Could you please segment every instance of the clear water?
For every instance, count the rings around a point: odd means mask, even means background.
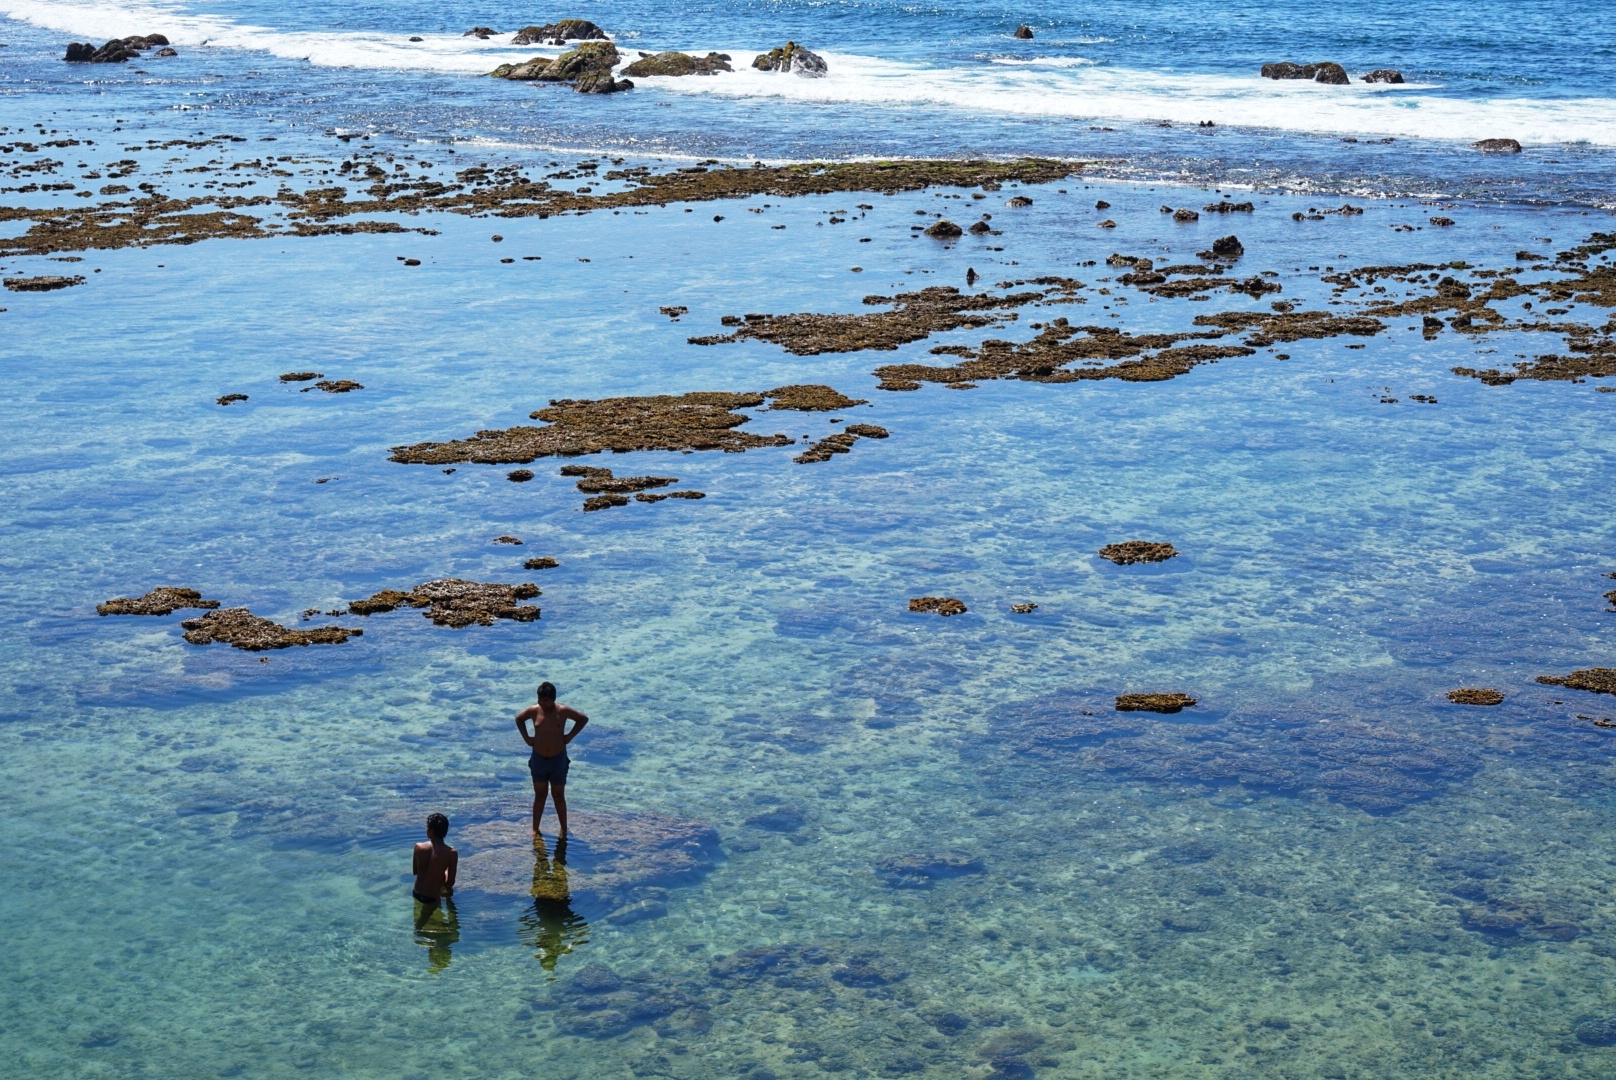
[[[1597,697],[1534,684],[1534,676],[1609,662],[1611,398],[1587,384],[1480,385],[1447,369],[1496,363],[1537,343],[1410,334],[1299,343],[1159,383],[1026,384],[879,393],[871,369],[982,335],[946,335],[891,352],[795,357],[758,341],[700,349],[684,342],[742,311],[852,311],[869,292],[1059,272],[1097,284],[1112,250],[1185,261],[1228,223],[1170,227],[1155,207],[1208,202],[1259,146],[1306,190],[1391,191],[1356,217],[1297,227],[1273,174],[1239,228],[1250,269],[1278,270],[1287,299],[1329,300],[1312,266],[1464,259],[1502,266],[1522,247],[1555,251],[1609,224],[1590,191],[1610,167],[1598,138],[1501,162],[1443,143],[1440,130],[1370,150],[1297,125],[1195,134],[1119,124],[1118,176],[1040,187],[990,251],[908,237],[936,192],[881,198],[855,231],[816,225],[859,195],[533,220],[420,219],[441,235],[328,237],[89,253],[82,264],[3,259],[6,273],[84,272],[84,288],[3,295],[0,802],[14,838],[0,1048],[32,1076],[1340,1076],[1611,1076],[1616,1052],[1577,1037],[1613,1011],[1611,744]],[[357,59],[305,65],[267,51],[184,47],[171,76],[62,71],[58,29],[89,37],[161,29],[147,14],[10,2],[0,123],[90,136],[101,162],[121,140],[229,130],[301,155],[348,153],[327,129],[374,129],[376,146],[468,160],[550,161],[554,146],[676,154],[1089,153],[1085,122],[944,104],[789,101],[654,87],[602,102]],[[1049,15],[1035,47],[1119,68],[1225,80],[1266,58],[1322,59],[1364,39],[1457,107],[1598,98],[1603,89],[1542,57],[1609,54],[1608,27],[1573,5],[1430,11],[1405,40],[1335,5],[1275,31],[1271,10],[1181,5]],[[447,808],[467,864],[489,845],[489,815],[521,819],[530,792],[509,718],[547,677],[591,717],[568,788],[574,810],[643,811],[710,825],[720,837],[712,871],[654,894],[666,913],[634,922],[601,896],[548,907],[463,879],[454,925],[414,926],[406,873],[417,818]],[[551,459],[519,486],[492,465],[442,472],[387,461],[389,446],[515,424],[552,398],[766,388],[822,381],[871,403],[845,415],[892,431],[824,465],[793,465],[793,451],[613,457],[617,472],[676,475],[709,497],[587,514]],[[540,583],[542,621],[449,631],[408,612],[338,621],[367,631],[345,645],[256,654],[183,643],[179,619],[97,618],[96,602],[174,583],[278,619],[441,576]],[[944,70],[1021,48],[1005,35],[1023,13],[857,6],[663,13],[602,5],[582,13],[655,46],[825,41],[825,52]],[[205,19],[319,40],[531,22],[522,11],[252,4]],[[1394,812],[1366,814],[1330,775],[1364,765],[1348,740],[1303,784],[1277,782],[1310,736],[1362,724],[1419,757]],[[1110,695],[1155,689],[1193,692],[1203,704],[1106,742],[1068,738],[1072,724],[1117,724]],[[1172,330],[1208,306],[1133,297],[1110,313],[1092,296],[1073,319]],[[882,860],[964,852],[981,870],[907,889]],[[1161,567],[1115,568],[1093,552],[1132,537],[1169,539],[1185,554]],[[1464,920],[1487,901],[1577,932],[1488,935]],[[354,395],[301,394],[275,377],[302,368],[364,383]],[[577,977],[595,964],[623,979],[606,1024]],[[1436,211],[1413,195],[1443,190],[1457,229],[1391,233]],[[819,437],[824,414],[765,414],[752,427]],[[905,610],[917,595],[956,595],[972,610],[946,621]],[[1496,710],[1448,705],[1449,688],[1500,687]],[[569,859],[574,881],[600,870],[583,827]],[[535,871],[556,882],[553,840]],[[1098,197],[1119,228],[1092,228]]]

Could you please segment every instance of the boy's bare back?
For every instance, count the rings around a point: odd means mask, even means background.
[[[435,903],[445,895],[452,894],[456,879],[458,864],[458,851],[444,841],[449,822],[440,815],[433,814],[428,825],[429,840],[415,844],[413,852],[412,870],[415,875],[414,898],[421,903]],[[436,826],[441,821],[441,832]]]

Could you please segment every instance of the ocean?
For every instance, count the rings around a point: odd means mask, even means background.
[[[1611,511],[1616,104],[1602,75],[1616,32],[1593,3],[954,6],[858,2],[694,5],[202,2],[157,5],[0,0],[0,715],[0,804],[13,836],[1,1048],[20,1076],[1073,1077],[1600,1077],[1616,1075]],[[512,45],[514,30],[567,17],[597,22],[621,53],[728,53],[733,72],[648,78],[609,96],[485,74],[574,46]],[[530,782],[512,719],[546,679],[591,720],[571,748],[572,838],[529,836]],[[430,812],[446,812],[462,864],[452,904],[425,913],[411,902],[410,852]],[[157,32],[177,55],[69,65],[66,45]],[[752,57],[791,40],[825,59],[822,79],[752,69]],[[1340,62],[1350,85],[1262,79],[1262,64]],[[231,647],[235,607],[278,647]],[[108,602],[191,588],[159,615]],[[428,582],[511,585],[457,601]]]

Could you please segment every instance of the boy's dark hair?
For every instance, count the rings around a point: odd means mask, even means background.
[[[441,840],[446,836],[450,826],[448,818],[440,813],[433,813],[427,818],[426,825],[428,836],[433,839]]]
[[[551,682],[545,681],[538,688],[537,696],[539,700],[544,701],[544,700],[555,701],[557,694],[556,687]]]

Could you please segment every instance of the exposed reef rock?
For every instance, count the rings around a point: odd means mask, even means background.
[[[857,440],[857,436],[844,433],[836,433],[818,441],[792,460],[796,463],[803,464],[829,461],[834,455],[848,453]]]
[[[828,386],[817,384],[802,384],[780,387],[767,392],[765,396],[772,399],[767,411],[782,410],[812,412],[840,411],[867,403],[867,399],[852,399]]]
[[[1133,540],[1107,545],[1098,552],[1099,556],[1118,565],[1131,565],[1137,563],[1153,563],[1165,561],[1179,554],[1171,543]]]
[[[595,512],[609,508],[628,505],[630,500],[625,496],[614,494],[604,494],[591,497],[585,500],[582,508],[584,512]]]
[[[615,477],[611,469],[578,465],[567,465],[560,470],[561,475],[569,477],[579,477],[576,484],[577,490],[586,494],[628,494],[671,485],[680,482],[674,477],[643,476],[631,477]]]
[[[1394,69],[1376,69],[1363,76],[1362,81],[1368,84],[1403,84],[1405,80],[1401,72]]]
[[[1494,706],[1502,703],[1505,699],[1505,695],[1498,690],[1485,688],[1460,688],[1448,692],[1447,697],[1450,702],[1457,704],[1479,706]]]
[[[868,306],[889,305],[893,310],[868,314],[827,314],[799,313],[782,315],[748,314],[732,334],[690,338],[692,344],[713,345],[751,339],[771,342],[796,355],[860,351],[867,349],[889,351],[937,333],[990,326],[1009,317],[1002,312],[1044,298],[1044,292],[1026,292],[1001,295],[965,294],[953,286],[934,286],[890,297],[874,295],[863,297]]]
[[[1465,929],[1490,936],[1531,940],[1571,941],[1584,934],[1583,928],[1568,921],[1551,917],[1539,905],[1517,900],[1490,900],[1483,904],[1460,910],[1460,920]]]
[[[877,425],[863,424],[848,424],[844,430],[845,433],[864,438],[885,439],[889,437],[889,432],[884,428]]]
[[[140,598],[115,598],[97,605],[97,613],[102,616],[113,615],[133,615],[166,616],[176,610],[188,608],[203,609],[218,609],[220,601],[203,599],[197,590],[187,588],[165,586],[155,588]]]
[[[761,196],[787,197],[859,191],[900,192],[935,186],[967,187],[1012,181],[1039,183],[1062,179],[1081,170],[1080,163],[1025,158],[1019,161],[888,161],[802,164],[751,168],[688,166],[657,174],[643,167],[610,172],[605,179],[626,182],[613,190],[581,192],[530,179],[514,168],[471,167],[458,173],[456,183],[396,180],[372,164],[364,174],[370,180],[361,197],[350,199],[348,187],[322,184],[302,192],[285,190],[275,196],[212,194],[173,199],[149,185],[140,198],[89,205],[0,207],[0,220],[35,222],[23,233],[0,237],[0,256],[22,256],[196,242],[211,238],[271,238],[284,233],[243,210],[274,206],[292,224],[287,236],[407,232],[395,221],[340,222],[333,219],[390,213],[411,216],[434,211],[515,218]]]
[[[1030,26],[1021,23],[1013,33],[1013,37],[1023,40],[1032,40],[1035,36]]]
[[[436,625],[461,628],[475,624],[491,626],[497,618],[529,623],[540,618],[539,607],[518,605],[517,601],[542,595],[533,583],[514,585],[495,583],[482,583],[457,579],[439,579],[419,585],[409,592],[386,590],[349,604],[349,614],[365,616],[390,611],[403,606],[428,609],[422,613]]]
[[[622,69],[622,74],[631,78],[654,77],[678,77],[692,75],[712,75],[718,72],[729,72],[734,69],[729,65],[732,58],[729,54],[710,52],[704,57],[699,58],[682,52],[670,51],[651,55],[645,55]]]
[[[225,643],[245,651],[263,651],[315,644],[338,644],[363,633],[360,629],[331,626],[312,629],[292,629],[253,614],[246,607],[215,610],[200,617],[186,620],[180,624],[185,630],[184,639],[192,644],[205,645],[215,642]]]
[[[249,400],[249,395],[238,393],[231,393],[223,395],[216,399],[216,403],[221,406],[227,406],[235,402]]]
[[[526,27],[516,32],[510,44],[519,45],[542,43],[560,44],[572,40],[604,40],[608,37],[603,30],[591,21],[580,19],[565,19],[553,24]],[[466,33],[486,36],[478,32],[489,28],[480,27]],[[490,35],[497,32],[487,31]]]
[[[316,380],[324,377],[322,373],[308,371],[284,373],[278,377],[281,383],[303,382]]]
[[[1215,326],[1234,333],[1251,332],[1245,343],[1255,348],[1261,348],[1282,342],[1292,342],[1305,339],[1321,339],[1344,335],[1369,337],[1384,331],[1385,324],[1374,318],[1363,316],[1336,316],[1325,312],[1311,311],[1307,312],[1229,312],[1195,317],[1194,323],[1200,326]]]
[[[765,54],[758,55],[751,64],[753,68],[764,71],[783,72],[793,72],[802,77],[817,78],[826,76],[828,70],[826,63],[822,57],[789,41],[783,48],[776,48]]]
[[[1263,65],[1261,75],[1266,78],[1278,80],[1308,80],[1335,85],[1346,85],[1351,82],[1344,69],[1338,64],[1329,62],[1301,65],[1290,62],[1282,62]]]
[[[1059,768],[1091,773],[1098,770],[1140,781],[1220,787],[1237,785],[1254,794],[1324,798],[1372,813],[1392,813],[1438,793],[1473,774],[1479,764],[1465,752],[1444,749],[1392,725],[1370,725],[1346,715],[1308,713],[1275,717],[1273,713],[1236,714],[1206,723],[1188,724],[1135,712],[1117,714],[1092,697],[1061,695],[1027,702],[1006,711],[1016,719],[1003,741],[1025,757],[1044,760]],[[990,754],[989,748],[967,748],[966,753]]]
[[[520,483],[531,481],[534,476],[532,470],[522,469],[512,470],[507,473],[507,480],[511,482]]]
[[[899,855],[882,858],[875,865],[876,876],[889,887],[905,889],[930,889],[939,881],[962,876],[982,873],[985,869],[980,859],[966,853],[945,851],[932,853]]]
[[[922,613],[934,613],[945,617],[965,613],[969,610],[962,602],[955,598],[947,597],[923,597],[909,600],[908,608],[911,612]]]
[[[27,278],[4,278],[3,282],[5,289],[16,292],[46,292],[84,284],[87,279],[81,275],[70,276],[48,275],[41,275]]]
[[[925,235],[938,239],[953,239],[964,235],[964,230],[953,222],[945,220],[940,220],[924,230]]]
[[[360,384],[351,380],[323,380],[316,383],[314,388],[327,393],[346,393],[365,388]]]
[[[572,82],[577,93],[609,93],[632,88],[632,82],[614,80],[611,71],[621,58],[615,45],[607,40],[590,40],[552,60],[538,56],[524,63],[501,65],[489,74],[493,77],[515,81]]]
[[[531,417],[549,422],[549,426],[480,431],[470,439],[395,447],[390,459],[396,462],[439,465],[460,463],[527,464],[541,457],[649,450],[722,450],[733,453],[759,447],[787,445],[792,441],[783,435],[761,436],[735,430],[750,418],[730,410],[763,405],[767,394],[699,392],[676,396],[635,397],[598,400],[553,400],[548,408],[535,411]]]
[[[1491,138],[1481,140],[1473,144],[1474,148],[1486,153],[1497,153],[1518,154],[1522,152],[1522,146],[1517,140],[1510,138]]]
[[[1254,213],[1254,204],[1250,201],[1235,203],[1226,199],[1216,203],[1208,204],[1203,207],[1204,212],[1224,214],[1231,213]]]
[[[1574,671],[1565,677],[1543,676],[1537,677],[1536,682],[1546,685],[1553,685],[1595,693],[1616,694],[1616,668],[1591,668]]]
[[[1180,693],[1133,693],[1117,695],[1114,708],[1119,712],[1149,712],[1161,714],[1172,714],[1180,712],[1183,708],[1192,707],[1197,704],[1197,698]]]
[[[525,569],[532,570],[539,570],[559,567],[559,561],[552,557],[535,557],[525,561],[523,565]]]

